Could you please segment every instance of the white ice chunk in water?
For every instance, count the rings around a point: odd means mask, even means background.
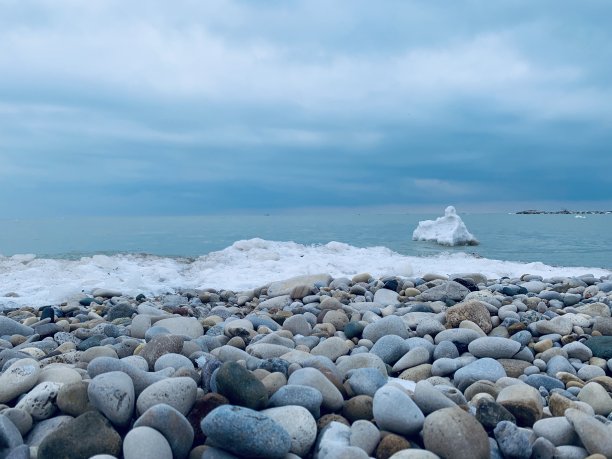
[[[477,245],[478,241],[467,229],[463,221],[457,214],[454,206],[448,206],[445,210],[445,215],[434,220],[430,220],[420,221],[413,233],[412,239],[419,241],[433,241],[441,245],[449,246],[464,245]]]

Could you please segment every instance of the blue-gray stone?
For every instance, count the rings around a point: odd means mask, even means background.
[[[378,356],[387,364],[392,365],[404,355],[408,350],[408,346],[406,342],[402,337],[395,335],[387,335],[389,336],[384,336],[378,340],[370,350],[370,352]]]
[[[390,315],[367,325],[363,330],[362,337],[375,343],[380,338],[387,335],[396,335],[404,338],[408,338],[408,330],[403,320],[398,316]]]
[[[225,362],[219,369],[216,378],[217,391],[229,399],[230,403],[243,406],[257,410],[265,408],[268,402],[268,395],[267,390],[261,381],[254,376],[251,372],[236,362]]]
[[[198,358],[197,362],[201,369],[201,384],[204,391],[209,391],[211,388],[211,381],[213,373],[216,370],[222,365],[222,362],[211,354],[206,354]]]
[[[453,342],[449,341],[443,341],[436,345],[433,354],[433,359],[436,360],[442,358],[448,358],[453,359],[459,357],[459,352],[457,348]]]
[[[434,340],[436,345],[444,341],[450,341],[454,343],[457,347],[460,352],[464,352],[468,348],[469,343],[481,337],[479,333],[474,330],[469,329],[465,328],[458,328],[454,329],[448,329],[441,332],[437,334]]]
[[[126,373],[132,379],[136,396],[153,383],[163,380],[167,377],[161,374],[147,372],[118,359],[107,357],[97,357],[90,362],[87,367],[87,371],[92,379],[99,374],[115,371],[120,371]]]
[[[475,356],[480,358],[485,357],[490,357],[495,359],[504,358],[511,358],[521,349],[521,344],[513,340],[501,337],[486,336],[486,337],[477,338],[469,343],[468,348],[469,352]]]
[[[451,281],[445,281],[445,282],[437,286],[428,289],[421,293],[420,298],[424,301],[439,301],[448,302],[450,301],[455,302],[463,300],[470,292],[469,289],[457,282]]]
[[[1,414],[0,415],[0,457],[3,457],[15,448],[23,444],[23,439],[21,434],[13,422],[7,417]]]
[[[541,374],[534,374],[527,376],[524,381],[526,383],[537,389],[543,387],[549,392],[553,389],[557,388],[560,389],[566,388],[563,382],[553,377],[547,375]]]
[[[256,458],[282,458],[291,450],[291,438],[287,431],[269,417],[257,411],[242,407],[229,405],[223,405],[210,412],[201,422],[201,429],[211,444],[238,455]]]
[[[9,336],[15,334],[25,336],[29,336],[34,334],[34,330],[32,327],[26,326],[8,317],[4,316],[0,316],[0,336]]]
[[[547,367],[546,371],[547,375],[553,377],[559,372],[567,372],[576,375],[577,373],[575,369],[569,361],[564,357],[560,355],[556,355],[550,359],[547,363]]]
[[[309,386],[299,385],[286,385],[278,389],[270,398],[268,403],[268,407],[276,407],[294,405],[301,406],[307,409],[313,416],[317,420],[320,416],[320,411],[323,400],[321,392],[314,388]]]
[[[426,339],[419,337],[412,337],[405,340],[408,347],[409,351],[418,347],[422,347],[426,348],[432,356],[435,348],[435,345]]]
[[[529,459],[532,452],[532,447],[526,434],[522,431],[513,423],[509,421],[500,421],[494,429],[494,434],[500,449],[505,458],[522,459]]]
[[[612,358],[612,336],[593,336],[583,343],[592,351],[594,357],[602,358],[607,360]]]
[[[503,367],[498,361],[491,358],[482,358],[471,363],[457,370],[454,375],[454,384],[462,392],[473,383],[479,380],[486,380],[494,382],[503,377],[507,376]]]
[[[163,335],[167,335],[170,334],[170,330],[168,328],[160,326],[153,326],[146,330],[145,335],[145,340],[147,343],[151,341],[155,336]]]
[[[512,335],[510,339],[511,339],[518,342],[523,346],[527,346],[531,341],[533,337],[531,333],[527,330],[522,330]]]
[[[166,439],[173,453],[174,459],[184,459],[189,455],[194,439],[194,432],[193,428],[187,419],[181,412],[170,406],[162,403],[152,406],[143,413],[134,424],[133,428],[144,426],[150,427],[160,432]]]
[[[377,390],[386,384],[388,378],[382,374],[378,369],[372,368],[360,368],[348,372],[348,383],[355,395],[367,395],[373,397]]]
[[[91,336],[82,341],[75,346],[78,351],[84,351],[92,347],[96,347],[101,345],[101,341],[107,337],[102,334]]]
[[[602,282],[597,285],[599,290],[599,291],[607,293],[612,292],[612,282]]]
[[[264,317],[252,314],[249,314],[244,318],[252,323],[255,330],[261,326],[264,326],[268,328],[273,331],[277,331],[280,327],[280,325],[269,317]]]

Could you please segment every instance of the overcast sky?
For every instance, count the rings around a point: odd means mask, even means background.
[[[526,205],[612,207],[612,3],[608,1],[429,1],[291,0],[250,1],[0,0],[0,217],[87,215],[132,215],[198,214],[226,211],[274,211],[295,207],[402,206],[413,208],[461,203],[465,207]]]

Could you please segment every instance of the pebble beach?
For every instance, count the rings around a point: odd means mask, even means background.
[[[449,458],[612,458],[612,279],[608,276],[545,277],[526,274],[520,277],[492,279],[478,273],[375,278],[364,272],[351,278],[317,274],[280,280],[252,290],[186,289],[164,295],[125,295],[120,291],[97,289],[65,303],[38,308],[26,305],[0,310],[0,458],[21,459],[94,458],[98,459],[331,458],[422,459]]]

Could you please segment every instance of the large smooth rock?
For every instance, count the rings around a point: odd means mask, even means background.
[[[88,364],[87,369],[88,374],[93,378],[100,374],[112,371],[121,371],[127,374],[131,377],[134,385],[136,395],[140,394],[143,390],[152,384],[166,378],[162,374],[147,372],[127,362],[115,358],[105,357],[97,357]]]
[[[184,459],[189,455],[194,439],[194,430],[187,418],[174,408],[165,404],[159,404],[153,406],[143,413],[134,424],[133,428],[144,426],[150,427],[160,432],[165,438],[170,446],[175,459]]]
[[[343,377],[351,370],[361,368],[376,368],[385,376],[387,376],[387,369],[385,364],[380,357],[370,353],[364,353],[360,354],[355,354],[343,357],[336,362],[337,368]]]
[[[390,335],[397,335],[403,338],[408,338],[408,331],[406,325],[400,316],[391,315],[368,324],[363,330],[362,337],[371,341],[374,343],[383,336]]]
[[[310,351],[312,355],[322,355],[329,358],[330,360],[335,361],[339,356],[345,355],[349,353],[350,349],[346,341],[338,337],[331,337],[322,341]]]
[[[40,372],[40,365],[36,360],[29,358],[24,358],[16,361],[12,364],[0,376],[0,403],[5,403],[28,391],[36,385]]]
[[[601,454],[608,458],[612,456],[612,426],[604,424],[593,417],[577,410],[571,408],[566,410],[565,415],[567,419],[573,427],[580,439],[582,443],[590,454]]]
[[[352,370],[349,377],[346,381],[354,394],[357,395],[367,395],[373,397],[377,390],[386,384],[388,379],[387,377],[382,375],[376,368],[362,368],[360,369]]]
[[[37,421],[49,418],[55,413],[56,409],[55,401],[62,384],[51,382],[44,382],[39,384],[32,389],[17,403],[16,408],[21,409],[29,413],[33,419]]]
[[[322,407],[330,411],[337,411],[341,409],[344,403],[344,398],[340,392],[329,379],[324,376],[320,371],[314,368],[307,367],[298,370],[292,373],[288,380],[288,385],[302,385],[311,387],[317,389],[323,396]]]
[[[486,431],[474,417],[459,408],[445,408],[428,415],[424,422],[423,429],[423,437],[425,448],[443,458],[464,459],[490,459],[490,445]]]
[[[481,328],[485,333],[489,333],[492,328],[491,316],[484,302],[476,300],[467,300],[451,307],[446,310],[446,325],[451,328],[458,328],[460,323],[466,320],[473,322]]]
[[[300,406],[285,406],[266,409],[259,413],[266,415],[276,422],[290,434],[291,438],[291,447],[290,452],[302,457],[308,454],[316,439],[317,433],[317,425],[315,419],[307,409]]]
[[[537,331],[540,335],[553,334],[567,335],[567,334],[571,333],[573,326],[572,322],[567,318],[560,316],[547,321],[545,320],[538,321],[535,326]]]
[[[23,444],[23,439],[18,427],[6,416],[0,413],[0,457],[3,457],[13,449]]]
[[[454,374],[454,384],[462,392],[473,383],[480,380],[495,382],[501,378],[506,376],[506,372],[501,364],[495,360],[490,358],[482,358],[471,363],[457,370]]]
[[[123,459],[138,459],[142,458],[153,459],[172,459],[173,455],[170,446],[164,436],[156,430],[150,427],[144,426],[140,426],[130,430],[125,437],[123,445]]]
[[[543,412],[543,406],[541,397],[539,391],[533,387],[526,384],[518,384],[508,386],[501,390],[498,395],[496,401],[503,406],[514,415],[519,426],[532,427],[535,422],[542,418]]]
[[[286,295],[289,295],[295,287],[302,286],[313,287],[316,285],[327,286],[332,282],[332,277],[328,274],[317,274],[313,275],[306,275],[298,276],[281,281],[272,282],[267,289],[267,293],[270,298]]]
[[[397,292],[386,288],[381,288],[376,291],[374,295],[374,302],[378,303],[384,306],[397,304],[399,296]]]
[[[97,454],[107,454],[118,457],[121,453],[122,440],[120,435],[113,429],[109,421],[96,411],[90,411],[65,423],[45,437],[38,449],[37,459],[87,459]]]
[[[379,389],[374,396],[373,403],[373,412],[375,421],[380,430],[385,430],[403,435],[409,435],[414,434],[420,431],[424,421],[424,415],[417,405],[415,404],[407,393],[396,387],[390,385],[386,385]]]
[[[320,416],[320,410],[323,399],[321,392],[313,387],[300,385],[285,385],[279,389],[270,397],[268,405],[270,407],[277,407],[294,405],[301,406],[307,409],[313,416],[317,420]]]
[[[228,398],[231,404],[238,405],[257,410],[264,408],[268,402],[268,393],[263,383],[244,367],[236,362],[225,362],[219,369],[216,376],[217,391],[221,394]]]
[[[430,288],[421,293],[420,298],[423,301],[441,301],[445,302],[452,301],[456,302],[461,301],[470,293],[469,289],[457,282],[453,281],[446,281],[440,285]]]
[[[193,339],[195,339],[203,335],[203,326],[196,318],[190,317],[171,317],[173,318],[162,319],[156,322],[154,326],[165,328],[169,330],[172,335],[183,335]]]
[[[197,385],[193,379],[189,377],[177,377],[164,379],[149,386],[138,396],[136,406],[139,413],[143,413],[151,407],[161,403],[168,404],[176,409],[184,415],[188,413],[195,402],[197,391]]]
[[[165,334],[154,336],[143,348],[138,355],[146,360],[150,371],[154,370],[155,362],[162,356],[169,353],[180,354],[184,343],[184,338],[179,335],[170,335]]]
[[[225,405],[212,410],[201,422],[201,428],[211,444],[224,449],[236,455],[257,458],[282,458],[291,450],[292,442],[290,434],[274,420],[264,414],[247,408],[230,405]]]
[[[88,387],[88,397],[92,405],[101,412],[115,425],[122,427],[126,426],[131,422],[135,404],[135,397],[134,386],[131,378],[126,373],[115,371],[101,374],[92,379]]]
[[[489,357],[495,359],[507,359],[512,358],[520,349],[522,345],[518,342],[510,339],[499,337],[491,337],[487,336],[476,339],[468,344],[468,349],[471,354],[478,358]]]
[[[28,336],[33,335],[35,331],[33,328],[22,324],[8,317],[4,316],[0,316],[0,336],[6,336],[17,335]]]
[[[532,447],[527,435],[516,426],[513,422],[507,421],[502,421],[495,427],[494,432],[495,438],[500,449],[504,457],[520,459],[528,459],[531,457]]]
[[[544,437],[556,446],[576,444],[578,438],[576,433],[571,424],[565,416],[540,419],[533,424],[533,432],[539,437]]]
[[[416,383],[413,399],[422,412],[426,415],[443,408],[456,407],[456,403],[446,396],[439,390],[436,389],[432,384],[425,380]]]
[[[349,441],[350,446],[356,446],[367,452],[365,453],[371,456],[380,440],[380,432],[374,424],[366,420],[356,420],[351,426],[351,431]]]
[[[612,411],[612,398],[603,386],[595,382],[590,382],[581,389],[578,395],[579,400],[588,404],[594,409],[595,413],[607,417]]]
[[[593,336],[584,343],[587,347],[591,349],[594,357],[602,358],[607,360],[612,358],[612,336]]]
[[[399,372],[408,368],[410,368],[426,363],[430,363],[430,352],[426,348],[422,347],[417,347],[410,350],[398,360],[395,363],[392,368],[393,372]]]
[[[90,402],[88,394],[88,388],[89,382],[83,381],[75,383],[63,385],[60,389],[56,399],[56,403],[61,412],[74,417],[77,417],[86,412],[95,409]]]

